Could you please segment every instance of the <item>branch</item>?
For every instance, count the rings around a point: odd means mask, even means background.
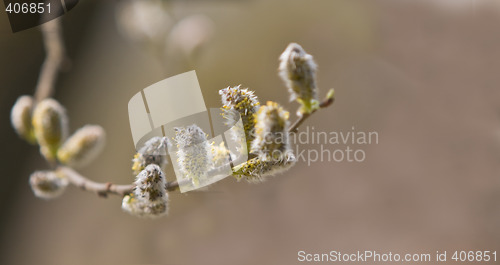
[[[178,189],[179,187],[179,183],[176,181],[170,181],[172,182],[167,182],[166,185],[166,190],[169,191],[174,191]]]
[[[314,113],[318,110],[317,109],[309,113],[305,113],[300,116],[298,120],[297,119],[289,129],[289,133],[294,133],[298,131],[299,126],[308,118]],[[334,103],[335,99],[334,95],[334,91],[333,89],[328,92],[328,93],[327,97],[320,103],[319,108],[325,108],[329,106]]]
[[[56,79],[65,58],[65,49],[62,34],[60,19],[56,19],[41,25],[44,45],[46,53],[46,57],[40,71],[39,77],[35,91],[35,102],[38,102],[53,95]],[[101,183],[90,180],[73,169],[65,166],[57,166],[56,172],[65,176],[71,184],[83,190],[95,192],[101,197],[105,197],[109,194],[124,196],[132,192],[135,184],[123,185],[114,184],[109,182],[105,183]],[[290,128],[289,132],[293,133],[297,132],[300,125],[317,110],[315,110],[310,113],[303,114]],[[325,100],[319,104],[319,108],[326,108],[334,102],[334,91],[330,90]],[[176,191],[179,187],[179,183],[176,181],[167,182],[165,189],[169,191]]]
[[[46,55],[44,62],[41,68],[40,73],[35,91],[35,102],[38,102],[48,97],[52,96],[57,75],[65,58],[65,51],[61,27],[60,19],[55,19],[51,21],[43,24],[42,23],[41,28]]]
[[[56,170],[57,173],[65,176],[71,184],[83,190],[87,191],[91,191],[96,193],[102,197],[107,197],[108,194],[111,194],[123,196],[132,192],[134,188],[134,184],[124,185],[119,185],[108,182],[106,183],[99,183],[91,180],[83,176],[71,168],[64,166],[59,166]],[[179,186],[176,180],[171,182],[167,182],[166,187],[167,191],[175,191]]]
[[[91,191],[97,193],[100,197],[105,197],[109,194],[124,196],[132,192],[134,188],[134,184],[124,185],[119,185],[108,182],[106,183],[101,183],[93,181],[83,176],[73,169],[69,167],[63,166],[59,166],[56,168],[56,172],[65,176],[71,184],[83,190],[87,191]],[[291,127],[288,132],[296,132],[301,124],[310,116],[317,110],[307,114],[303,114]],[[327,98],[322,102],[320,103],[319,108],[325,108],[331,105],[334,101],[334,95],[332,89],[328,94]],[[166,182],[166,190],[171,191],[176,191],[179,187],[179,183],[176,181]]]

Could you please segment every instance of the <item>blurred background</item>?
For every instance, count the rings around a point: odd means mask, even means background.
[[[323,97],[329,88],[335,88],[337,100],[332,107],[319,111],[305,123],[320,131],[378,131],[380,143],[364,146],[365,162],[317,162],[308,166],[303,161],[284,174],[257,185],[237,181],[230,177],[211,186],[208,192],[170,193],[170,215],[156,220],[141,219],[124,213],[120,208],[121,198],[114,196],[104,199],[71,186],[61,198],[49,202],[35,198],[28,184],[30,172],[48,167],[36,148],[20,140],[10,125],[10,109],[20,95],[33,93],[44,54],[39,27],[12,34],[5,12],[0,12],[0,145],[4,150],[1,155],[0,216],[0,264],[294,264],[299,250],[315,253],[337,250],[345,253],[368,250],[397,253],[433,253],[446,250],[500,250],[500,68],[500,4],[496,1],[477,0],[443,1],[304,0],[172,1],[163,3],[166,14],[151,15],[152,10],[138,11],[123,1],[86,0],[62,17],[65,43],[72,65],[58,77],[55,96],[67,108],[72,132],[87,123],[103,125],[108,137],[106,148],[97,161],[79,172],[96,181],[130,184],[134,178],[130,169],[134,148],[128,123],[127,102],[134,94],[157,81],[192,69],[196,69],[207,107],[220,107],[219,89],[240,84],[255,90],[261,102],[272,100],[280,102],[293,114],[298,105],[289,102],[285,87],[277,75],[278,58],[289,42],[297,42],[313,55],[319,66],[318,81]],[[174,33],[174,22],[192,16],[199,20]]]

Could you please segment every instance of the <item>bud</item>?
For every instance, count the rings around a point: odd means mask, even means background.
[[[199,186],[201,182],[205,180],[208,172],[212,166],[211,146],[207,140],[207,136],[200,127],[194,124],[183,128],[175,128],[175,132],[176,134],[175,139],[178,149],[177,153],[179,169],[186,179],[190,179],[194,186]]]
[[[332,101],[332,103],[335,98],[335,93],[334,89],[330,89],[327,94],[326,98],[328,101]]]
[[[32,122],[33,97],[25,95],[18,98],[11,111],[11,122],[17,134],[22,138],[33,144],[36,143],[36,139],[34,135]]]
[[[311,55],[306,53],[300,45],[295,43],[290,43],[284,52],[280,55],[279,75],[285,83],[288,88],[291,95],[291,100],[297,100],[302,106],[299,111],[299,115],[306,113],[311,113],[319,108],[318,91],[316,84],[316,69],[317,67]]]
[[[36,197],[46,199],[50,199],[55,198],[61,195],[64,191],[68,184],[68,180],[64,177],[58,175],[52,171],[36,171],[31,174],[29,181],[31,187]]]
[[[198,15],[191,15],[184,18],[174,25],[169,34],[166,40],[166,55],[183,54],[187,59],[191,60],[195,59],[204,45],[210,41],[215,31],[215,26],[213,21],[208,16],[196,14]]]
[[[154,164],[159,165],[161,169],[165,169],[165,167],[168,163],[166,156],[167,152],[171,145],[170,141],[165,137],[153,137],[145,143],[143,147],[140,148],[138,152],[134,155],[132,169],[136,175],[140,173],[146,166],[150,164]]]
[[[286,154],[291,152],[288,134],[289,120],[288,122],[289,113],[276,103],[274,102],[268,101],[266,105],[262,106],[259,110],[256,117],[255,138],[252,144],[251,152],[259,156],[259,159],[263,161],[276,160],[282,160]]]
[[[149,42],[156,43],[163,41],[170,27],[171,19],[165,10],[164,10],[162,1],[158,0],[150,0],[148,1],[140,0],[121,1],[117,9],[116,18],[119,31],[126,37],[134,41],[141,43],[145,43]]]
[[[68,132],[68,123],[65,109],[54,99],[45,99],[36,105],[33,114],[33,118],[32,122],[36,138],[41,148],[41,152],[47,160],[54,161],[57,151],[61,144],[66,139]]]
[[[260,104],[257,97],[254,92],[247,89],[242,89],[240,85],[232,88],[228,87],[219,91],[223,105],[222,110],[224,111],[223,115],[226,120],[226,125],[233,126],[231,132],[235,141],[241,141],[245,136],[246,145],[244,145],[242,149],[247,153],[254,138],[254,134],[253,132],[255,124],[255,114],[259,108]],[[241,132],[239,126],[234,126],[241,118],[244,132]]]
[[[257,157],[249,160],[244,163],[237,166],[233,168],[233,175],[238,181],[243,178],[250,182],[257,183],[265,181],[265,177],[272,176],[286,171],[292,167],[295,163],[295,157],[292,152],[287,152],[281,160],[275,160],[263,161]]]
[[[151,164],[138,174],[134,183],[135,187],[133,193],[125,196],[122,201],[122,209],[130,214],[142,217],[148,217],[153,218],[162,216],[167,214],[168,204],[168,194],[166,190],[166,180],[164,174],[158,165]]]
[[[86,165],[90,162],[100,153],[104,146],[105,140],[105,132],[101,126],[95,125],[86,125],[75,132],[59,149],[57,153],[58,160],[62,163],[74,167],[81,167]]]

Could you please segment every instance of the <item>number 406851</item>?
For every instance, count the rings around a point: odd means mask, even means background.
[[[23,14],[34,14],[38,13],[41,14],[46,12],[50,13],[51,11],[50,3],[46,4],[42,3],[9,3],[6,8],[6,12],[8,13]]]
[[[478,262],[485,261],[483,262],[496,261],[497,259],[497,252],[495,251],[455,251],[453,255],[452,256],[452,260],[456,261],[467,262]]]

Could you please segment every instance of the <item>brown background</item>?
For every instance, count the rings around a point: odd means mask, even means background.
[[[337,101],[333,107],[317,113],[307,123],[319,131],[349,131],[353,125],[357,130],[379,132],[379,145],[362,146],[368,155],[363,163],[336,162],[301,163],[285,174],[257,186],[227,178],[204,192],[171,195],[169,217],[144,221],[121,212],[119,197],[103,199],[72,187],[59,199],[47,202],[34,197],[27,183],[30,172],[47,167],[36,149],[18,139],[8,121],[10,108],[19,95],[32,93],[44,55],[39,31],[35,28],[12,35],[5,12],[0,17],[0,106],[1,128],[0,243],[0,264],[289,264],[297,262],[297,251],[314,252],[372,250],[397,253],[434,253],[438,250],[500,250],[500,74],[500,6],[487,1],[460,1],[466,4],[450,6],[430,4],[437,1],[298,1],[256,0],[250,1],[174,4],[177,14],[204,13],[214,20],[217,32],[195,65],[207,106],[219,107],[218,90],[227,86],[241,84],[254,90],[262,101],[277,100],[293,112],[297,105],[287,102],[288,96],[276,73],[278,56],[289,42],[298,42],[314,56],[319,66],[319,83],[322,95],[330,88],[336,88]],[[68,109],[72,131],[88,123],[102,124],[108,135],[107,147],[98,160],[80,172],[95,180],[131,183],[134,177],[129,171],[134,150],[128,124],[127,103],[131,96],[148,85],[189,69],[170,62],[166,74],[148,53],[119,35],[114,18],[115,2],[82,1],[64,19],[64,32],[69,54],[73,61],[71,70],[60,75],[56,96]]]

